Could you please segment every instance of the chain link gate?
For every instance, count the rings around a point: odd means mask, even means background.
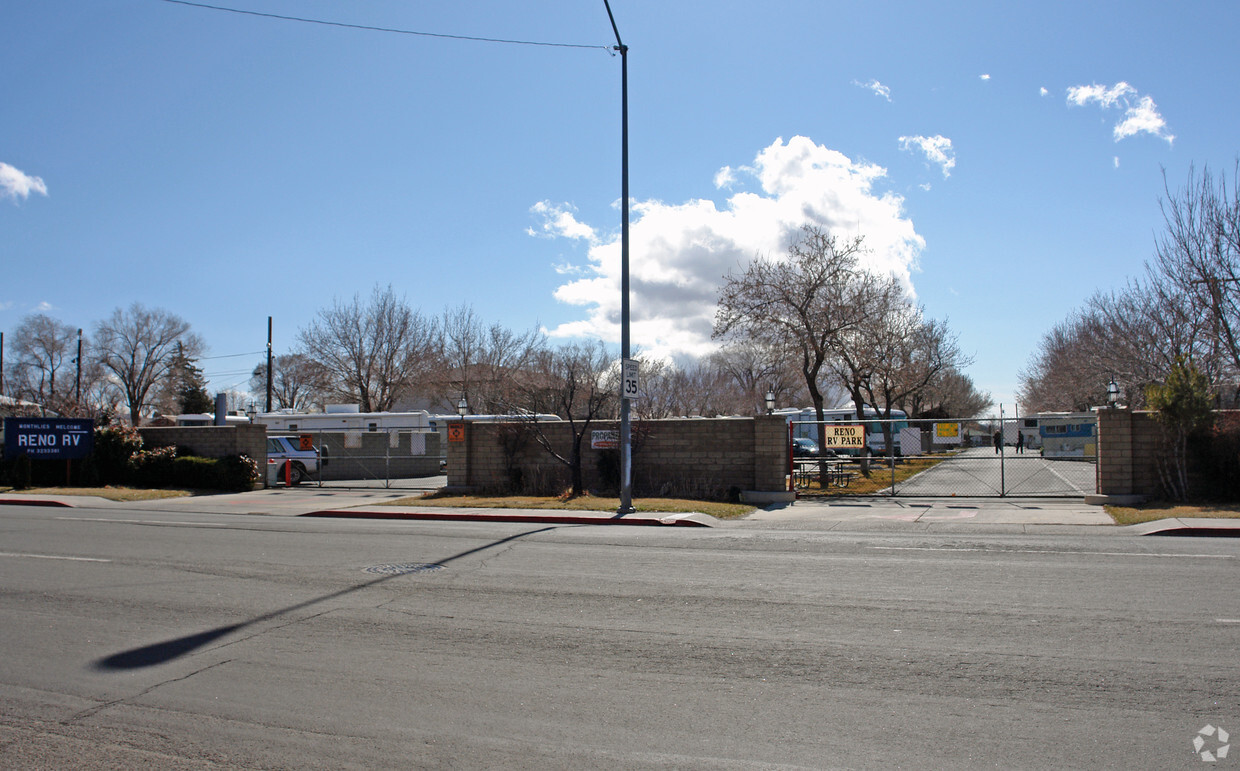
[[[827,421],[789,421],[790,481],[801,495],[877,495],[919,497],[1082,497],[1096,490],[1097,418],[1091,414],[1064,413],[1015,418],[995,418],[962,420],[878,419],[860,420],[839,416]],[[805,442],[806,438],[817,445],[817,453]]]
[[[373,428],[308,429],[272,431],[272,435],[311,437],[318,460],[318,472],[311,474],[306,483],[334,487],[372,487],[421,489],[426,487],[425,480],[437,478],[442,474],[439,434],[434,429],[421,426],[382,426]]]

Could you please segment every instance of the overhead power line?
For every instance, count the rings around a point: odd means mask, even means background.
[[[261,351],[247,352],[232,354],[203,357],[199,357],[198,360],[201,361],[230,358],[233,358],[245,356],[259,355],[265,353],[265,350],[259,350]]]
[[[161,0],[165,2],[204,9],[280,20],[314,24],[360,30],[456,40],[503,44],[580,49],[591,49],[602,50],[612,54],[612,48],[605,45],[592,45],[518,40],[438,33],[339,22],[312,18],[291,16],[213,5],[185,0]]]

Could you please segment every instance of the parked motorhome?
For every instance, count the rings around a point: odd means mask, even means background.
[[[1033,417],[1037,420],[1039,446],[1044,457],[1057,458],[1096,458],[1097,432],[1097,417],[1090,413],[1041,413]]]
[[[254,422],[266,425],[269,432],[328,431],[359,430],[376,432],[397,430],[427,432],[431,430],[429,413],[425,411],[401,412],[360,412],[357,405],[328,405],[323,413],[313,413],[284,410],[267,413],[258,413],[254,418]]]

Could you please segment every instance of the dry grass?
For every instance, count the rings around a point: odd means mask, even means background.
[[[1170,518],[1240,518],[1240,504],[1194,505],[1153,502],[1136,506],[1128,507],[1108,505],[1104,507],[1117,524],[1122,525],[1136,524]]]
[[[87,496],[98,497],[113,501],[123,502],[185,497],[192,495],[190,491],[180,490],[152,489],[139,489],[113,486],[80,488],[68,487],[15,489],[11,487],[0,486],[0,493],[13,493],[22,495],[77,496]]]
[[[384,502],[383,505],[402,506],[433,506],[463,508],[509,508],[572,511],[616,511],[619,507],[619,499],[587,495],[578,497],[562,496],[553,497],[505,495],[457,495],[441,493],[433,493],[423,497],[408,497]],[[658,498],[634,499],[633,504],[637,512],[652,513],[703,513],[721,519],[734,519],[743,517],[754,511],[755,507],[747,505],[682,499]]]

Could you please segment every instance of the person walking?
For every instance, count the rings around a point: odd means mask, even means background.
[[[1019,454],[1023,454],[1024,450],[1024,437],[1023,432],[1018,432],[1018,437],[1016,443],[1016,452]]]
[[[997,430],[993,436],[994,449],[996,454],[999,454],[1002,444],[1002,435],[1001,430]]]

